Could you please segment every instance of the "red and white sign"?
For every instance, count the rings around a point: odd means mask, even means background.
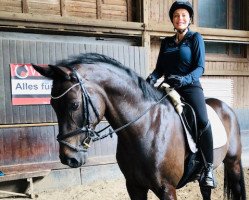
[[[50,102],[50,97],[52,84],[52,80],[46,78],[46,77],[42,76],[33,68],[31,64],[10,64],[11,74],[12,99],[12,105],[24,105],[45,104],[49,104]]]

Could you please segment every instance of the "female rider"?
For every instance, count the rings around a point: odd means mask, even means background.
[[[170,19],[173,24],[176,34],[170,37],[166,37],[162,41],[156,67],[146,80],[151,84],[154,84],[160,77],[164,76],[166,82],[172,87],[176,89],[179,94],[183,97],[186,102],[192,106],[196,114],[198,130],[199,129],[200,147],[204,157],[205,168],[200,180],[201,185],[213,188],[216,187],[213,174],[213,142],[211,126],[208,119],[204,95],[199,79],[204,72],[205,64],[205,49],[204,42],[201,35],[199,33],[190,31],[189,26],[193,17],[193,9],[191,5],[188,1],[175,1],[172,5],[169,11],[169,15]]]

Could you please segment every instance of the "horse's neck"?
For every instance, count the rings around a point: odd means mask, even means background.
[[[131,115],[135,116],[139,114],[144,108],[148,103],[143,97],[142,92],[138,89],[134,89],[128,84],[124,85],[120,86],[122,87],[117,86],[113,87],[111,86],[105,89],[108,98],[107,101],[107,106],[110,112],[111,113],[117,115],[123,119],[126,120],[126,118],[130,118],[129,116]]]
[[[138,87],[138,86],[133,85],[132,80],[115,80],[115,78],[112,78],[111,82],[108,82],[108,84],[104,85],[104,89],[106,93],[106,113],[106,117],[109,122],[113,127],[113,128],[117,128],[123,125],[132,121],[138,116],[142,114],[152,103],[151,101],[145,100],[143,96],[143,92]]]
[[[147,109],[152,105],[155,104],[155,101],[145,99],[143,92],[131,77],[120,70],[112,67],[104,66],[106,67],[100,66],[95,66],[94,69],[91,69],[91,65],[89,65],[87,70],[87,74],[88,78],[92,80],[103,92],[102,96],[105,98],[106,108],[105,116],[113,128],[118,128],[132,121],[143,113]],[[142,122],[140,119],[138,123]]]

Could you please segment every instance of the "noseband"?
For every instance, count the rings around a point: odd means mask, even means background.
[[[55,97],[51,96],[52,99],[58,99],[62,97],[66,94],[73,88],[79,85],[81,89],[83,106],[83,110],[84,118],[86,121],[82,128],[79,128],[64,135],[60,134],[57,137],[57,141],[62,144],[72,149],[77,152],[87,152],[87,151],[90,146],[91,145],[89,145],[91,141],[96,142],[94,141],[100,140],[109,136],[113,137],[112,136],[113,133],[116,133],[120,131],[129,126],[138,120],[150,110],[150,109],[158,104],[164,100],[168,95],[168,94],[165,95],[154,104],[152,105],[148,108],[140,115],[133,120],[122,126],[114,130],[109,130],[109,133],[105,134],[102,136],[98,135],[106,129],[111,126],[109,125],[97,132],[91,127],[90,120],[89,105],[90,105],[95,114],[95,115],[98,119],[100,122],[99,114],[97,110],[94,106],[90,97],[84,85],[83,79],[82,78],[75,68],[72,68],[73,72],[76,76],[79,82],[75,84],[68,89],[63,93],[60,95]],[[75,136],[80,134],[85,134],[86,136],[85,140],[81,143],[83,144],[78,146],[73,146],[73,145],[65,141],[65,139]]]

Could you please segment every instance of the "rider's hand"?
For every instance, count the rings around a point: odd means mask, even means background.
[[[170,76],[166,78],[166,82],[172,87],[175,88],[179,88],[183,86],[183,78],[182,76],[174,75],[170,75]]]
[[[146,79],[147,82],[153,86],[154,86],[155,82],[156,84],[157,79],[154,77],[152,76],[154,75],[149,75]]]

